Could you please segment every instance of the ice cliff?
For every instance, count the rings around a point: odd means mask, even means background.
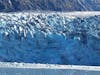
[[[70,17],[70,16],[53,13],[26,13],[28,14],[22,13],[16,13],[12,14],[0,14],[0,61],[3,62],[16,62],[35,63],[42,63],[57,64],[84,65],[99,65],[100,67],[100,17],[99,15],[84,17]]]

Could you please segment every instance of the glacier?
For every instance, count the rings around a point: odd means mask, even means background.
[[[0,16],[0,61],[3,62],[16,62],[33,63],[52,64],[74,65],[100,66],[100,15],[79,16],[69,16],[64,13],[55,13],[57,12],[51,13],[26,13],[22,12],[24,13],[10,13],[12,14],[6,13],[1,13]]]

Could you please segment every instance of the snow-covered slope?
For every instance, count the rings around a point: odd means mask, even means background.
[[[13,13],[9,14],[3,13],[0,14],[0,61],[5,62],[16,62],[35,63],[39,63],[60,64],[64,64],[91,65],[100,65],[100,13],[97,13],[97,15],[92,13],[93,14],[88,13],[84,16],[79,17],[82,13],[79,15],[74,16],[66,13],[55,13],[57,12],[51,13],[35,13],[29,12],[31,13]],[[88,15],[90,16],[85,16]]]

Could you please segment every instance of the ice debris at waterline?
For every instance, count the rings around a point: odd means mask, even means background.
[[[70,16],[53,13],[42,13],[38,14],[34,13],[24,14],[23,13],[17,14],[14,13],[10,14],[1,14],[0,17],[0,61],[3,62],[16,62],[35,63],[41,63],[46,64],[44,63],[53,64],[57,64],[84,65],[93,65],[100,66],[100,15],[84,17],[70,17]]]

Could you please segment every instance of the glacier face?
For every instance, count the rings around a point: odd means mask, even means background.
[[[0,17],[0,61],[5,62],[16,62],[35,63],[40,63],[57,64],[61,64],[80,65],[100,65],[100,17],[99,15],[95,16],[81,17],[72,17],[55,13],[26,13],[28,14],[22,13],[15,13],[13,14],[1,14]]]

